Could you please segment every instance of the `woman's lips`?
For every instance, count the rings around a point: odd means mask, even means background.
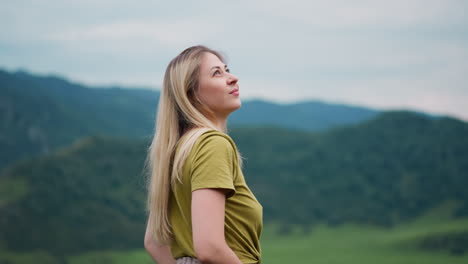
[[[229,93],[232,94],[236,96],[240,95],[239,94],[239,89],[237,88],[235,89]]]

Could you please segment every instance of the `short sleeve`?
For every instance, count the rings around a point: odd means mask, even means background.
[[[199,143],[192,163],[191,174],[191,190],[192,192],[198,189],[209,188],[220,188],[229,190],[226,197],[230,197],[235,194],[234,179],[234,150],[230,142],[222,136],[218,135],[210,135],[206,137],[202,135],[202,138]]]

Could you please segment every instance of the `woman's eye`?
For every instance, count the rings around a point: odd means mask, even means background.
[[[221,71],[220,70],[216,70],[213,74],[213,76],[220,74],[221,74]],[[225,71],[226,72],[230,73],[230,69],[228,68],[226,68]]]

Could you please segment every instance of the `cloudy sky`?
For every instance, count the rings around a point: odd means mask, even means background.
[[[196,44],[203,44],[226,53],[231,71],[239,77],[241,99],[261,98],[278,102],[292,102],[306,100],[320,100],[328,102],[367,106],[380,109],[409,109],[451,115],[468,121],[468,0],[316,0],[225,1],[74,0],[16,0],[2,2],[0,10],[0,68],[11,70],[21,69],[40,74],[58,74],[74,81],[94,85],[132,85],[158,88],[162,82],[162,75],[169,61],[186,47]]]

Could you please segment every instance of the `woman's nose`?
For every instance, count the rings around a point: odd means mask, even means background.
[[[238,79],[235,75],[231,74],[230,75],[227,81],[229,85],[232,85],[237,83],[238,81]]]

